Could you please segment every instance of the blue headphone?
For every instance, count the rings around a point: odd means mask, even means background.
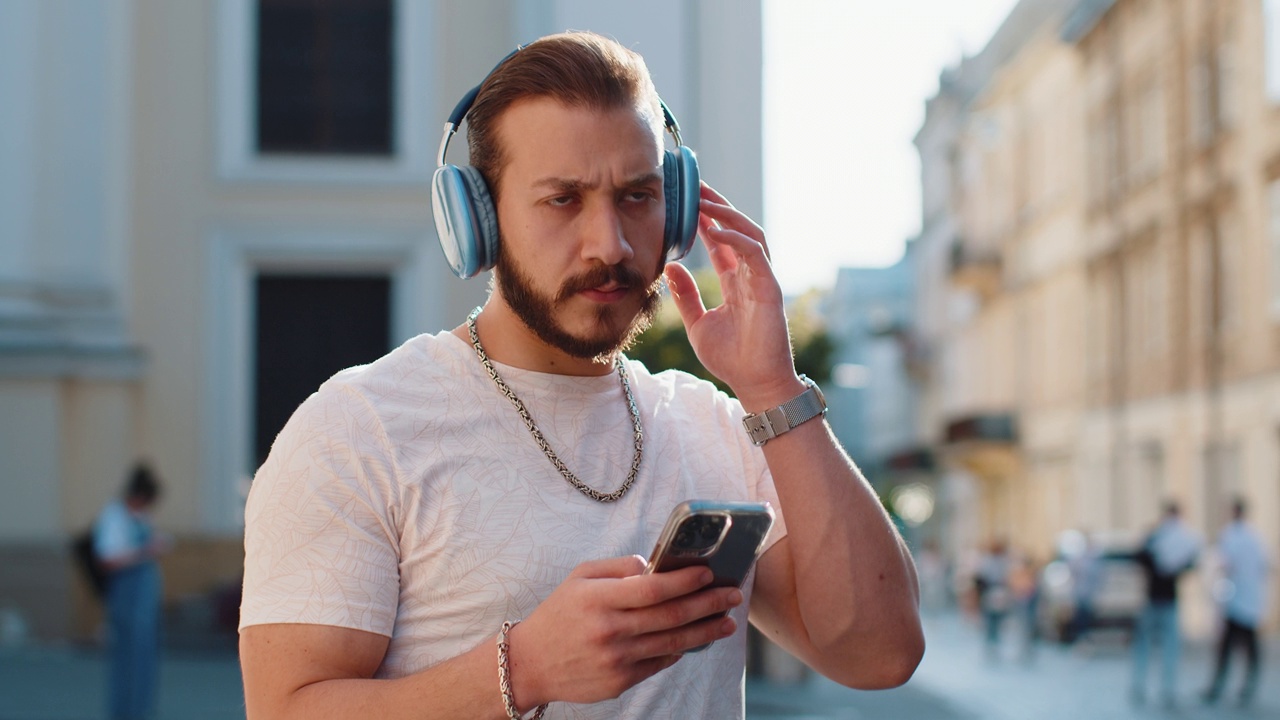
[[[499,235],[496,209],[484,178],[475,167],[445,164],[445,156],[449,142],[475,101],[483,81],[464,96],[449,116],[437,157],[437,166],[432,179],[432,210],[441,247],[454,274],[461,278],[468,278],[493,267],[497,258]],[[659,99],[664,118],[665,129],[673,135],[677,148],[664,151],[663,170],[663,189],[666,208],[663,249],[668,261],[680,259],[688,253],[696,236],[699,213],[700,186],[698,165],[694,152],[682,143],[678,123],[664,102]],[[522,48],[518,48],[497,64],[490,75]]]

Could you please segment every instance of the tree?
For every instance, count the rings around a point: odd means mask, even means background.
[[[690,344],[678,312],[671,301],[664,303],[651,327],[643,333],[628,353],[630,357],[640,360],[653,371],[677,369],[707,380],[731,395],[729,388],[705,369],[698,360]],[[804,374],[821,384],[830,378],[835,345],[831,337],[826,331],[816,310],[817,305],[815,293],[809,293],[788,304],[788,320],[797,372]],[[693,273],[705,303],[710,307],[717,306],[721,301],[718,281],[711,270],[704,270]]]

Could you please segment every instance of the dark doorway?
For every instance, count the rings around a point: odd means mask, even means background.
[[[297,406],[338,370],[373,361],[390,350],[390,278],[384,275],[296,275],[263,273],[256,278],[256,305],[254,395],[254,469],[264,461],[276,436]]]

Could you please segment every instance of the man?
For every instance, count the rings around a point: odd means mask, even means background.
[[[1225,596],[1221,599],[1224,627],[1219,641],[1215,671],[1210,687],[1204,694],[1205,703],[1213,704],[1218,700],[1224,687],[1231,652],[1237,644],[1245,651],[1248,665],[1239,698],[1241,706],[1250,705],[1256,691],[1260,662],[1257,628],[1264,614],[1265,604],[1265,581],[1270,569],[1270,562],[1260,538],[1245,521],[1246,507],[1244,500],[1238,499],[1232,504],[1232,520],[1221,532],[1217,546],[1225,581]]]
[[[1162,520],[1149,536],[1135,558],[1147,576],[1147,604],[1139,618],[1134,640],[1134,673],[1132,681],[1131,698],[1137,704],[1144,703],[1148,659],[1153,641],[1160,646],[1162,701],[1167,708],[1176,705],[1177,668],[1180,657],[1180,635],[1178,621],[1177,583],[1180,577],[1194,566],[1200,547],[1200,539],[1182,522],[1178,504],[1171,501],[1166,503]]]
[[[107,575],[105,601],[108,626],[108,694],[109,717],[113,720],[139,719],[153,716],[155,706],[158,667],[161,577],[157,559],[169,548],[169,541],[153,528],[150,514],[159,496],[160,484],[147,465],[138,465],[131,472],[122,498],[111,502],[99,514],[93,529],[94,554]]]
[[[249,718],[504,718],[530,712],[548,717],[741,717],[747,609],[758,628],[825,675],[856,688],[890,687],[909,679],[923,652],[915,575],[909,554],[878,501],[819,416],[755,448],[742,427],[743,412],[758,413],[810,391],[794,371],[779,286],[770,266],[762,230],[707,186],[702,188],[700,230],[725,294],[723,306],[706,310],[688,269],[666,264],[665,278],[701,361],[734,390],[737,401],[682,373],[652,374],[619,354],[653,312],[663,271],[664,195],[661,109],[643,60],[617,43],[585,32],[539,39],[507,59],[486,79],[467,118],[471,157],[494,198],[501,239],[490,298],[480,313],[452,331],[414,338],[376,363],[339,374],[297,410],[257,476],[248,502],[241,654]],[[673,505],[692,498],[771,501],[780,517],[745,587],[706,589],[710,574],[699,568],[643,575],[644,559]]]

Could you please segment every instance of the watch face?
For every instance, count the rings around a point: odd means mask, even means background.
[[[819,385],[810,378],[802,374],[799,377],[804,383],[814,390],[818,401],[824,412],[827,408],[827,403],[824,395]]]

